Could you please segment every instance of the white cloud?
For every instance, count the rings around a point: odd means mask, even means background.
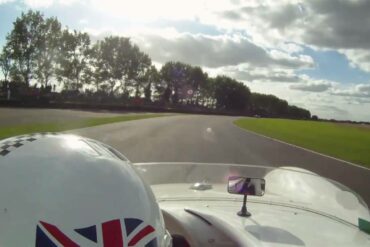
[[[284,61],[283,60],[288,62],[289,60],[292,64],[296,63],[299,64],[297,63],[305,64],[307,68],[308,67],[312,67],[314,63],[312,57],[305,55],[295,55],[295,56],[284,51],[278,50],[272,50],[271,49],[270,54],[273,59]]]
[[[139,45],[142,50],[150,55],[154,61],[162,63],[172,60],[176,60],[205,67],[213,68],[243,64],[247,64],[262,68],[268,67],[271,68],[285,68],[292,69],[309,68],[313,67],[314,63],[311,57],[303,55],[293,55],[283,51],[275,50],[266,50],[261,47],[256,45],[246,37],[240,34],[228,35],[229,34],[213,36],[201,34],[180,33],[173,29],[163,29],[128,30],[122,33],[115,31],[104,30],[84,29],[93,36],[93,39],[113,34],[131,37],[133,41]]]
[[[313,115],[317,115],[321,118],[331,119],[332,118],[340,120],[370,121],[370,116],[367,109],[370,109],[370,102],[369,98],[362,98],[350,96],[338,96],[332,95],[331,90],[340,85],[336,84],[332,88],[324,92],[310,92],[290,89],[289,87],[296,84],[286,83],[264,82],[250,82],[246,83],[252,92],[257,92],[267,94],[272,94],[286,100],[291,104],[299,106],[308,109]]]
[[[366,0],[357,0],[355,1],[341,0],[334,2],[330,1],[310,0],[309,4],[316,16],[320,17],[318,22],[308,28],[304,39],[308,42],[318,46],[333,48],[337,48],[352,49],[350,48],[366,49],[370,48],[370,44],[368,41],[370,37],[370,1]]]
[[[70,5],[74,3],[79,2],[78,0],[24,0],[24,3],[28,6],[32,8],[47,8],[53,5],[54,4],[66,5]]]
[[[349,111],[342,108],[336,107],[338,106],[328,105],[318,105],[313,107],[313,109],[317,111],[322,113],[322,115],[326,115],[330,116],[334,115],[338,115],[342,116],[341,119],[348,119],[349,115]],[[332,117],[328,117],[326,118],[330,118]]]
[[[16,0],[0,0],[0,6],[2,4],[9,3],[14,1]]]
[[[154,34],[142,34],[141,39],[137,43],[142,46],[142,49],[151,55],[153,59],[161,62],[171,60],[178,60],[196,65],[200,65],[206,67],[218,67],[246,63],[261,67],[266,66],[270,67],[307,68],[313,66],[313,60],[306,56],[294,56],[281,52],[269,52],[254,44],[249,40],[242,36],[230,36],[226,35],[216,36],[200,35],[202,34],[195,35],[187,33],[188,34],[180,34],[175,37],[166,37]]]
[[[241,4],[237,7],[233,7],[214,14],[218,18],[204,20],[214,23],[218,23],[226,28],[233,29],[245,29],[253,35],[262,34],[265,38],[270,34],[274,34],[270,38],[286,39],[292,41],[296,39],[303,42],[321,47],[338,48],[368,48],[370,45],[367,41],[370,35],[370,14],[370,1],[364,0],[349,1],[347,0],[329,1],[315,0],[307,1],[261,1],[257,4],[252,5],[248,4]]]
[[[308,45],[320,48],[340,49],[351,61],[354,65],[366,71],[370,71],[370,56],[368,51],[370,34],[370,1],[364,0],[343,0],[333,1],[311,0],[307,1],[289,0],[283,0],[279,1],[273,0],[254,1],[248,0],[243,1],[219,0],[192,0],[184,1],[162,0],[153,1],[149,0],[139,0],[135,1],[127,0],[83,0],[91,9],[116,18],[122,18],[141,23],[160,19],[175,20],[196,20],[202,23],[212,25],[220,29],[225,29],[231,31],[244,31],[248,33],[250,42],[265,49],[271,49],[280,50],[290,54],[302,51],[302,45]],[[23,0],[26,4],[32,7],[48,7],[54,4],[72,4],[78,0]],[[4,2],[9,0],[0,0]]]
[[[86,25],[90,22],[86,19],[82,19],[77,22],[82,25]]]
[[[229,66],[218,68],[215,74],[224,74],[234,78],[238,80],[250,82],[259,82],[266,83],[264,82],[283,83],[294,83],[301,82],[304,78],[301,76],[299,76],[294,73],[294,69],[273,68],[267,67],[257,67],[247,64],[240,64],[236,66]]]
[[[129,0],[107,0],[103,1],[99,0],[90,0],[90,5],[95,9],[114,16],[119,17],[129,18],[136,21],[151,21],[163,18],[163,19],[180,20],[194,20],[205,14],[209,13],[211,11],[224,9],[232,5],[229,0],[220,0],[216,1],[210,0],[190,0],[184,1],[162,0],[158,0],[154,1],[150,0],[137,0],[133,1]]]
[[[210,14],[200,18],[202,22],[217,26],[229,30],[230,32],[243,30],[247,32],[252,42],[262,47],[274,49],[279,48],[287,52],[293,48],[283,45],[292,42],[298,46],[305,45],[321,49],[333,49],[341,52],[346,55],[353,65],[365,71],[370,72],[370,41],[370,5],[370,1],[366,0],[348,0],[326,1],[319,0],[297,1],[251,1],[242,1],[237,5],[232,6],[219,12],[214,11]]]
[[[348,88],[344,89],[337,89],[333,90],[332,94],[334,95],[343,96],[348,96],[354,98],[354,97],[365,98],[369,98],[370,100],[370,83],[366,83],[368,84],[360,84],[354,85]]]
[[[299,84],[290,85],[289,88],[295,90],[305,91],[312,92],[322,92],[326,91],[332,87],[332,83],[324,80],[307,80],[309,81],[298,83]]]
[[[24,0],[24,3],[30,7],[35,8],[43,8],[50,7],[54,2],[54,0]]]
[[[341,49],[340,52],[344,54],[350,61],[350,65],[353,67],[356,67],[364,71],[369,72],[370,72],[370,51],[367,49]]]
[[[330,97],[330,94],[322,97],[314,99],[311,103],[308,103],[310,108],[312,112],[318,115],[319,117],[329,119],[347,120],[362,121],[370,121],[370,117],[368,113],[365,109],[370,109],[370,102],[364,102],[357,104],[349,103],[347,99],[339,98],[334,98],[331,103],[323,103],[319,101],[326,97]]]
[[[289,43],[289,42],[287,43],[281,43],[277,44],[277,48],[279,48],[279,49],[289,53],[291,54],[292,53],[298,53],[303,51],[303,47],[300,45],[293,43]]]

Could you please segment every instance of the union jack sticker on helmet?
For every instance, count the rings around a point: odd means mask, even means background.
[[[120,219],[111,220],[98,225],[94,225],[82,228],[72,229],[80,237],[97,244],[97,246],[110,247],[139,246],[152,247],[158,247],[157,239],[155,235],[155,230],[151,225],[145,224],[142,220],[133,218],[127,218],[122,220]],[[43,221],[39,221],[36,228],[36,247],[55,247],[59,246],[70,247],[76,247],[81,246],[77,238],[73,239],[62,231],[55,225]]]

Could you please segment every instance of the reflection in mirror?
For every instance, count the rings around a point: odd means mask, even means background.
[[[237,194],[255,196],[263,196],[265,191],[265,180],[260,178],[248,178],[244,177],[232,176],[233,177],[229,177],[228,184],[228,192],[232,194]]]

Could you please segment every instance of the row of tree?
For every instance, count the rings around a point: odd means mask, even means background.
[[[241,112],[266,116],[278,116],[304,119],[310,117],[310,112],[294,106],[290,106],[287,102],[272,95],[264,95],[250,92],[249,88],[244,84],[226,76],[209,77],[200,67],[190,65],[179,62],[166,62],[159,71],[152,63],[151,58],[140,50],[138,46],[132,43],[129,38],[114,36],[110,36],[96,42],[92,43],[88,34],[83,32],[63,28],[60,22],[54,17],[46,18],[38,11],[30,11],[22,14],[14,23],[13,28],[6,38],[6,43],[3,48],[0,57],[0,65],[5,83],[20,84],[28,87],[32,84],[37,84],[49,88],[51,83],[58,83],[63,86],[65,92],[77,92],[92,95],[103,95],[124,100],[131,98],[143,98],[148,104],[152,102],[160,102],[164,104],[183,105],[191,105],[206,108]]]

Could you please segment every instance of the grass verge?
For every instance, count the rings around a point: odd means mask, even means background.
[[[364,128],[335,123],[308,121],[277,119],[264,119],[242,118],[233,122],[239,127],[267,136],[274,138],[299,146],[324,154],[351,162],[370,168],[370,128]]]
[[[89,127],[106,124],[118,122],[129,121],[157,117],[168,116],[168,114],[132,114],[126,115],[113,117],[109,117],[89,118],[81,120],[68,122],[48,123],[39,123],[23,125],[8,126],[6,127],[0,128],[0,140],[9,137],[19,135],[32,133],[39,132],[56,132],[87,127]]]

